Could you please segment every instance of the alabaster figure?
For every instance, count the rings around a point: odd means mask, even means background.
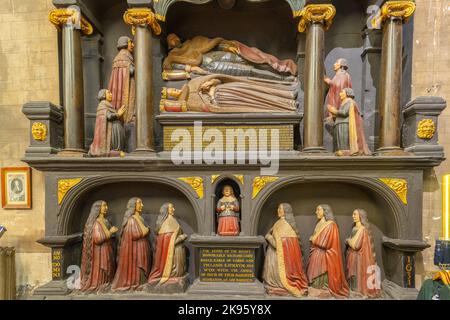
[[[339,109],[330,106],[329,109],[330,113],[335,117],[333,132],[334,151],[336,155],[341,156],[370,155],[371,153],[366,142],[364,133],[363,120],[359,108],[354,99],[354,93],[352,88],[345,88],[340,93],[341,105]]]
[[[352,216],[354,222],[351,236],[346,241],[347,248],[346,267],[346,277],[351,290],[368,297],[374,298],[380,296],[380,288],[376,286],[380,282],[378,278],[372,281],[369,277],[378,276],[375,270],[377,265],[373,243],[369,227],[369,223],[366,211],[362,209],[355,209]]]
[[[212,75],[201,76],[191,80],[183,86],[181,90],[171,90],[172,95],[162,99],[160,106],[161,112],[184,112],[188,111],[199,112],[224,113],[267,112],[296,112],[298,104],[297,100],[298,86],[298,81],[287,82],[268,80],[261,80],[254,78],[240,77],[225,75],[216,74]]]
[[[112,238],[112,235],[119,230],[114,226],[112,227],[106,217],[108,210],[107,202],[102,201],[97,201],[92,205],[90,213],[84,228],[83,237],[81,268],[81,284],[80,291],[85,292],[97,292],[107,290],[113,279],[115,270],[115,261]]]
[[[93,141],[89,150],[89,155],[93,157],[99,157],[118,156],[122,154],[125,147],[125,133],[122,122],[122,118],[125,112],[125,107],[121,107],[117,112],[111,104],[112,98],[112,94],[109,90],[103,89],[99,91],[98,98],[100,102],[97,109],[95,128]]]
[[[293,81],[297,72],[297,65],[292,59],[281,60],[274,56],[264,52],[256,48],[249,47],[237,41],[225,40],[221,38],[216,38],[210,39],[203,36],[197,36],[182,43],[179,37],[174,34],[170,34],[167,38],[168,46],[170,50],[163,64],[167,80],[178,80],[190,78],[194,75],[217,74],[222,74],[234,76],[251,77],[263,79]]]
[[[267,242],[267,248],[265,258],[263,273],[264,284],[268,294],[277,295],[292,295],[296,297],[307,295],[308,291],[308,282],[303,268],[302,255],[299,237],[291,205],[286,203],[279,205],[277,212],[279,219],[269,231],[265,237]]]
[[[146,282],[151,266],[151,256],[149,238],[150,229],[146,225],[141,215],[144,206],[142,200],[138,198],[133,198],[129,200],[123,221],[120,239],[118,257],[117,270],[112,285],[112,291],[124,291],[137,289],[138,287]]]
[[[112,71],[109,84],[109,90],[112,94],[112,99],[111,103],[116,110],[118,110],[123,106],[125,106],[125,112],[123,118],[123,123],[128,123],[134,120],[135,112],[135,81],[134,77],[135,71],[135,67],[133,54],[134,46],[133,42],[129,37],[123,36],[118,39],[117,45],[118,53],[113,61],[112,67]]]
[[[330,206],[326,204],[320,204],[316,209],[317,223],[313,234],[310,238],[311,245],[307,272],[308,280],[311,287],[328,291],[334,297],[340,298],[349,296],[349,289],[344,272],[342,254],[338,227],[334,219],[334,215]]]
[[[352,84],[351,77],[347,70],[348,70],[348,64],[346,59],[340,57],[334,64],[335,76],[331,79],[325,75],[324,79],[325,83],[329,86],[329,90],[326,99],[326,111],[325,113],[330,123],[335,117],[333,114],[329,112],[328,108],[333,107],[339,109],[341,105],[340,93],[343,89],[348,88],[352,88]]]
[[[240,231],[239,223],[240,221],[240,207],[239,202],[235,196],[234,191],[232,187],[228,185],[225,185],[222,192],[223,196],[218,202],[216,208],[218,219],[218,225],[217,234],[221,236],[235,236],[239,235]]]
[[[180,283],[187,272],[186,251],[184,243],[187,237],[183,232],[180,225],[174,216],[175,212],[175,206],[171,203],[165,203],[160,209],[160,213],[157,219],[156,224],[155,231],[157,235],[156,244],[156,250],[154,256],[154,263],[148,281],[148,285],[152,286],[176,283]]]

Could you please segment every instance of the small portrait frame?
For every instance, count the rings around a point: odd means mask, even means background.
[[[5,167],[1,169],[2,202],[2,209],[31,209],[32,205],[31,201],[32,197],[31,192],[31,169],[28,167]]]

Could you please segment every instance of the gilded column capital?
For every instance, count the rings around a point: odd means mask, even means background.
[[[49,16],[49,21],[59,29],[60,29],[62,25],[74,25],[77,29],[81,29],[82,32],[86,35],[91,35],[93,32],[93,28],[91,24],[81,15],[80,11],[73,8],[57,8],[59,9],[54,9],[50,11]]]
[[[374,28],[378,26],[384,22],[388,19],[393,18],[400,18],[405,22],[414,14],[416,6],[413,1],[399,0],[401,1],[387,1],[381,8],[380,16],[378,14],[372,21],[372,25]]]
[[[298,27],[298,31],[301,33],[306,32],[308,25],[312,23],[322,23],[327,31],[331,25],[334,17],[336,13],[335,7],[331,4],[309,4],[304,9],[299,12],[293,15],[300,17],[300,21]]]
[[[134,34],[136,26],[149,26],[154,34],[155,35],[161,35],[161,28],[158,22],[156,16],[151,9],[147,8],[129,8],[124,14],[123,18],[126,24],[133,26],[133,34]]]

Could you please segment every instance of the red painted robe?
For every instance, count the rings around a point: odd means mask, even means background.
[[[184,245],[182,242],[186,237],[183,233],[180,226],[175,218],[169,215],[162,225],[158,233],[156,244],[156,251],[154,257],[154,264],[148,280],[148,283],[152,285],[166,283],[169,279],[178,278],[184,276],[186,272],[186,255]]]
[[[361,227],[351,239],[352,247],[348,246],[346,272],[348,282],[353,276],[356,281],[356,288],[352,289],[366,296],[371,297],[376,297],[380,295],[380,290],[376,288],[369,289],[367,282],[369,276],[374,276],[374,270],[368,267],[376,265],[369,232],[365,227]]]
[[[135,109],[135,82],[134,77],[130,75],[130,69],[134,67],[134,59],[132,54],[126,49],[121,49],[113,61],[112,71],[109,84],[108,89],[112,94],[112,104],[116,110],[119,110],[124,104],[127,108],[123,118],[125,123],[127,123],[133,120]]]
[[[284,294],[278,289],[280,287],[294,296],[299,297],[304,295],[308,288],[308,282],[303,268],[302,255],[297,233],[292,227],[284,218],[280,218],[269,233],[273,237],[275,248],[275,256],[273,246],[269,245],[266,255],[266,259],[264,269],[264,282],[270,287],[269,292]]]
[[[235,197],[228,199],[224,197],[219,200],[217,206],[216,210],[219,215],[218,220],[218,229],[217,234],[221,236],[238,236],[240,232],[239,221],[239,211],[240,213],[239,203]],[[234,211],[228,210],[222,210],[222,205],[227,206],[234,205]],[[228,214],[224,212],[228,212],[232,215],[226,215]]]
[[[336,297],[347,297],[349,294],[349,288],[344,274],[342,254],[340,243],[339,233],[337,225],[334,221],[327,221],[322,225],[318,225],[312,239],[309,259],[309,263],[307,269],[307,274],[309,282],[312,283],[314,279],[326,273],[328,274],[328,286],[332,295]]]
[[[83,242],[81,269],[81,291],[95,291],[100,289],[105,285],[109,284],[113,280],[115,269],[115,265],[112,241],[108,233],[99,221],[95,221],[92,232],[92,239],[89,244],[85,239]],[[89,260],[89,251],[91,256]],[[89,266],[89,261],[90,259],[91,265]]]
[[[147,235],[144,232],[140,224],[136,219],[143,219],[139,217],[132,216],[128,220],[121,235],[121,239],[117,269],[112,286],[112,290],[123,291],[133,289],[135,289],[146,282],[142,279],[147,277],[150,269],[150,246]]]
[[[325,111],[326,117],[332,116],[331,115],[328,110],[327,106],[330,105],[339,110],[341,104],[340,93],[343,89],[348,88],[352,88],[352,83],[350,75],[347,71],[343,70],[339,70],[331,80],[331,82],[329,85],[329,90],[326,99],[326,107]]]

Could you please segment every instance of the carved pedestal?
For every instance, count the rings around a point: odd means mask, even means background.
[[[439,97],[430,97],[424,96],[422,97],[418,97],[406,105],[403,113],[405,120],[403,134],[403,145],[405,150],[421,156],[425,155],[429,156],[444,157],[444,152],[443,147],[438,144],[438,117],[446,107],[446,103],[445,100]]]

